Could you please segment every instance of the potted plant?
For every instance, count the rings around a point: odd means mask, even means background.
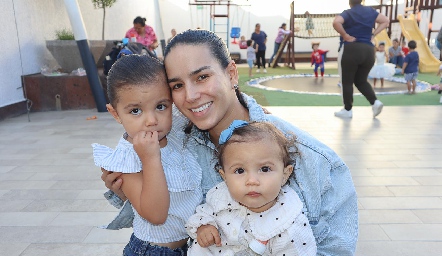
[[[61,29],[55,31],[56,40],[46,40],[46,47],[51,53],[54,58],[58,63],[64,72],[69,73],[78,68],[83,67],[83,65],[80,53],[72,31],[65,29]],[[103,40],[89,40],[90,48],[95,60],[98,61],[104,50],[106,46],[106,42]]]

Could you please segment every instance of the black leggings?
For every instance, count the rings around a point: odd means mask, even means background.
[[[341,49],[342,53],[341,62],[341,68],[342,90],[344,106],[346,110],[351,110],[353,102],[353,84],[364,95],[372,106],[377,98],[371,84],[367,81],[368,75],[375,62],[375,53],[374,46],[364,43],[354,42],[356,43],[346,43]]]
[[[256,53],[256,61],[258,68],[258,70],[261,66],[261,64],[265,70],[266,59],[265,61],[265,50],[258,50]],[[262,65],[261,63],[261,58],[262,60]]]

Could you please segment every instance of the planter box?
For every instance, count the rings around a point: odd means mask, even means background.
[[[63,70],[65,72],[69,73],[78,68],[82,67],[84,68],[79,50],[77,44],[76,40],[46,40],[46,46],[47,48]],[[102,40],[90,40],[89,43],[91,51],[96,62],[97,63],[103,53],[106,46],[106,41]]]
[[[96,108],[96,104],[88,80],[86,76],[75,76],[71,75],[53,76],[44,76],[39,74],[22,76],[23,85],[23,89],[27,98],[33,102],[31,112],[49,111],[53,111],[57,110],[57,98],[59,99],[61,110],[67,110],[90,109]],[[100,81],[103,87],[103,91],[107,96],[106,87],[106,79],[101,70],[99,70]]]

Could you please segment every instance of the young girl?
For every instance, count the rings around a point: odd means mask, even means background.
[[[239,44],[239,48],[242,49],[247,49],[248,45],[247,47],[247,41],[244,35],[243,34],[240,38]]]
[[[313,34],[314,27],[314,23],[312,18],[309,12],[307,10],[305,13],[306,20],[305,23],[306,29],[308,32],[309,37],[311,37]]]
[[[123,125],[125,132],[115,150],[99,144],[93,144],[94,161],[96,165],[108,170],[116,172],[122,172],[122,190],[132,204],[135,217],[133,223],[133,233],[128,244],[125,248],[123,255],[172,255],[181,256],[186,254],[188,236],[184,227],[186,221],[193,214],[195,209],[202,201],[202,190],[200,186],[202,173],[194,155],[185,147],[192,142],[184,144],[185,135],[182,128],[186,120],[178,115],[178,110],[172,111],[172,103],[171,92],[167,82],[164,68],[162,62],[148,56],[129,55],[123,57],[112,66],[108,78],[108,94],[110,102],[106,107],[117,122]]]
[[[292,159],[295,149],[294,138],[288,139],[272,124],[265,122],[254,122],[250,123],[240,120],[235,120],[220,136],[218,150],[218,170],[224,181],[218,184],[207,193],[206,203],[198,206],[195,214],[188,220],[186,227],[190,236],[195,240],[189,249],[188,255],[316,255],[316,242],[307,218],[302,210],[303,205],[295,191],[288,186],[287,182],[293,173],[294,168]]]
[[[372,68],[369,73],[369,77],[371,77],[374,79],[373,84],[375,88],[376,86],[377,79],[380,79],[382,88],[384,85],[384,78],[392,77],[395,73],[395,65],[390,63],[388,63],[388,55],[386,51],[385,50],[385,44],[384,42],[380,42],[377,48],[376,55],[376,62],[375,64]]]
[[[254,62],[256,59],[256,54],[258,50],[258,45],[257,43],[255,48],[252,47],[253,40],[247,40],[247,61],[249,68],[249,77],[252,77],[252,71],[254,63]]]

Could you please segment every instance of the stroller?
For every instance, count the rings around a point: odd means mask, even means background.
[[[113,64],[120,58],[125,55],[134,54],[145,55],[149,55],[150,57],[157,58],[157,56],[145,46],[143,44],[135,42],[129,42],[128,38],[125,38],[121,41],[114,41],[114,45],[115,45],[105,58],[103,62],[103,72],[106,77]]]

